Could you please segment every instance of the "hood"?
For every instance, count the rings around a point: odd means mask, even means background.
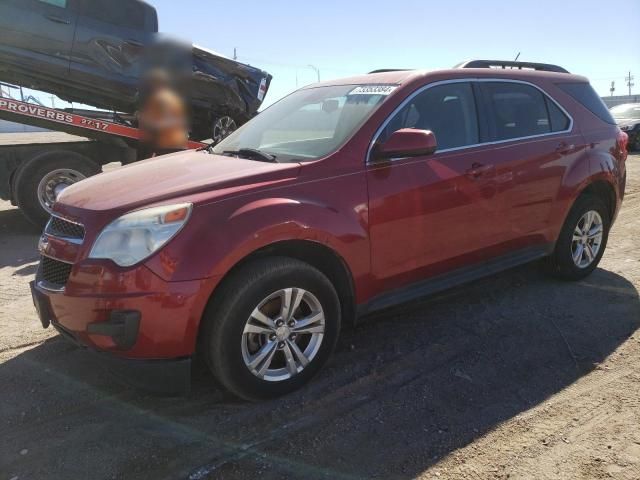
[[[254,188],[258,185],[263,186],[296,177],[300,166],[296,163],[276,164],[224,156],[212,155],[205,152],[187,151],[146,160],[89,178],[71,186],[63,191],[55,205],[55,210],[73,215],[78,209],[98,212],[111,211],[127,211],[165,201],[179,198],[183,201],[202,203]]]

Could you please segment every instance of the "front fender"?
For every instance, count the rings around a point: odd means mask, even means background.
[[[289,240],[302,240],[320,243],[327,246],[343,259],[355,277],[368,275],[370,261],[368,237],[368,218],[365,176],[348,175],[340,177],[271,191],[269,196],[247,195],[195,207],[190,221],[183,231],[160,252],[147,262],[147,266],[163,278],[170,281],[181,281],[216,277],[221,279],[236,264],[250,254],[274,243]]]

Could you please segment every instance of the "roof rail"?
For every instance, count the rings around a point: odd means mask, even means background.
[[[367,73],[369,74],[384,73],[388,72],[407,71],[410,69],[378,69],[376,70],[374,70]]]
[[[556,65],[541,63],[513,61],[491,60],[470,60],[457,65],[453,68],[499,68],[504,69],[508,68],[517,69],[531,69],[539,71],[555,72],[560,73],[570,73],[565,68]]]

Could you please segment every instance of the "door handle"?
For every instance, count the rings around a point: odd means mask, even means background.
[[[486,165],[475,162],[472,165],[470,169],[466,170],[465,175],[473,179],[476,179],[494,169],[494,165]]]
[[[53,22],[56,23],[69,25],[72,22],[68,19],[67,19],[53,15],[45,15],[45,16],[48,20]]]
[[[563,141],[556,147],[555,151],[560,154],[566,154],[571,153],[574,149],[575,151],[575,145],[573,144],[567,144],[569,143]]]

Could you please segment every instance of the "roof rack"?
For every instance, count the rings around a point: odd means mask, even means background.
[[[531,69],[539,71],[555,72],[560,73],[571,73],[558,65],[530,62],[511,61],[493,60],[469,60],[471,61],[464,62],[457,65],[453,68],[498,68],[505,69],[509,68],[514,69]]]
[[[388,72],[407,71],[410,69],[378,69],[376,70],[374,70],[367,73],[369,74],[384,73]]]

